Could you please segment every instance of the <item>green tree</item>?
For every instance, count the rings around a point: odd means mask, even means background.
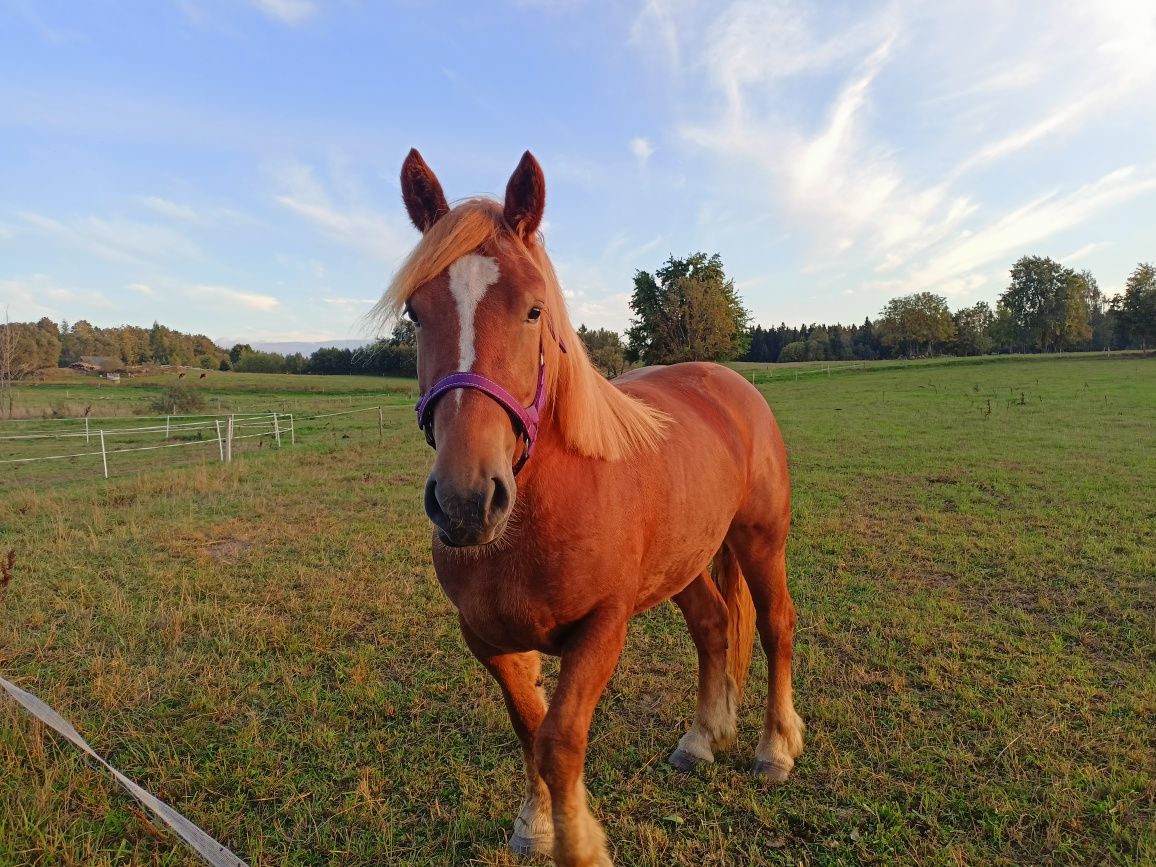
[[[644,271],[636,272],[630,305],[634,315],[627,336],[626,356],[629,360],[663,364],[695,360],[723,360],[735,358],[746,352],[750,341],[749,314],[730,279],[726,276],[720,256],[695,253],[683,259],[669,258],[653,275]]]
[[[990,332],[995,316],[987,303],[981,301],[971,307],[962,308],[952,315],[956,334],[952,344],[952,350],[955,354],[965,356],[986,354],[991,348],[993,342]]]
[[[1145,351],[1156,342],[1156,267],[1148,263],[1140,263],[1127,279],[1123,295],[1118,295],[1113,299],[1112,308],[1116,316],[1118,330],[1125,339],[1136,344]]]
[[[0,322],[0,377],[8,381],[26,378],[42,369],[57,367],[62,345],[54,322],[45,318],[36,323],[18,323]]]
[[[922,292],[892,299],[881,312],[877,325],[884,345],[893,347],[902,354],[909,356],[922,352],[932,356],[937,345],[941,345],[951,340],[955,332],[955,326],[945,298],[930,292]]]
[[[591,360],[606,376],[611,378],[621,374],[625,365],[625,347],[618,333],[607,329],[590,330],[583,324],[578,328],[577,332]]]
[[[1040,351],[1055,351],[1075,347],[1091,339],[1088,299],[1092,289],[1085,277],[1047,257],[1024,256],[1012,266],[1010,285],[1001,296],[1000,303],[1007,309],[1021,342]]]
[[[257,373],[287,373],[286,357],[278,353],[253,350],[239,355],[237,361],[233,363],[233,370],[238,372]]]
[[[807,346],[805,341],[793,341],[785,345],[782,349],[778,358],[778,362],[783,363],[797,362],[806,360]]]
[[[230,362],[234,365],[238,362],[243,354],[250,353],[254,351],[250,344],[235,344],[228,352]]]

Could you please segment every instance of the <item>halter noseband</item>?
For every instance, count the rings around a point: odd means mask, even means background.
[[[419,400],[415,408],[419,428],[423,430],[430,446],[436,448],[433,430],[433,411],[435,402],[448,392],[457,389],[474,389],[484,393],[504,408],[510,416],[517,432],[524,444],[522,454],[513,468],[514,476],[518,474],[530,457],[533,444],[537,436],[546,395],[545,382],[545,359],[543,349],[540,344],[539,355],[540,361],[535,395],[532,404],[526,408],[503,386],[483,375],[469,371],[451,372],[435,383]],[[562,351],[567,352],[564,343],[559,339],[559,345]]]

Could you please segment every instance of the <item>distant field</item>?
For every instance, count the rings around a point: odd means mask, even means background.
[[[199,371],[127,378],[117,383],[67,370],[55,370],[46,381],[21,384],[14,389],[14,419],[0,418],[0,491],[15,485],[41,486],[102,476],[106,459],[111,479],[176,466],[203,465],[221,460],[228,416],[235,416],[234,454],[276,446],[278,432],[284,445],[318,439],[380,438],[377,406],[392,416],[406,411],[416,397],[416,380],[366,376],[350,377],[210,372],[201,380]],[[201,405],[165,415],[155,402],[177,383],[193,388]],[[100,434],[104,432],[107,455],[102,453]]]
[[[203,390],[207,411],[291,410],[344,403],[387,395],[394,401],[407,399],[417,389],[414,379],[388,377],[255,374],[196,370],[189,368],[181,379],[176,371],[153,376],[124,377],[119,383],[65,369],[51,371],[45,381],[16,385],[13,415],[17,418],[40,418],[46,416],[81,416],[88,410],[91,415],[101,416],[151,413],[150,404],[168,387],[180,382],[190,383]]]
[[[768,790],[748,776],[766,686],[761,654],[742,710],[740,743],[703,774],[683,778],[663,764],[692,714],[694,651],[676,610],[666,604],[639,618],[593,726],[586,782],[620,865],[1156,863],[1156,358],[1129,357],[892,364],[756,378],[785,431],[793,473],[792,590],[799,608],[795,702],[809,726],[807,748],[787,786]],[[514,864],[504,847],[521,789],[520,759],[497,689],[467,653],[432,572],[420,495],[430,454],[408,410],[384,415],[384,443],[379,443],[376,414],[348,437],[335,426],[287,448],[245,451],[229,466],[211,460],[181,469],[50,486],[6,486],[0,499],[0,549],[16,549],[16,574],[0,604],[0,673],[54,704],[111,761],[257,865]],[[197,864],[169,834],[157,831],[113,784],[0,699],[0,864]],[[406,382],[320,378],[311,394],[292,376],[216,393],[227,411],[278,406],[300,411],[409,401]],[[163,382],[101,387],[67,381],[30,389],[27,407],[40,400],[143,399]]]

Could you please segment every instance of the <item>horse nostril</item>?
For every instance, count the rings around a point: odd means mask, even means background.
[[[427,480],[424,495],[424,505],[427,516],[436,524],[440,525],[439,518],[444,518],[444,513],[436,494],[436,482],[432,477]]]
[[[507,511],[511,503],[511,498],[509,489],[504,480],[499,477],[493,477],[494,488],[491,498],[489,511],[491,516],[502,515]]]

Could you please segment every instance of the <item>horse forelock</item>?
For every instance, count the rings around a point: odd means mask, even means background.
[[[540,274],[545,292],[547,326],[553,335],[543,343],[547,375],[548,410],[568,448],[595,459],[618,460],[657,449],[665,434],[668,415],[617,389],[592,365],[568,314],[562,288],[539,233],[524,243],[505,223],[501,204],[491,199],[473,198],[460,203],[428,229],[396,273],[387,291],[368,316],[379,325],[397,319],[416,290],[449,269],[455,262],[485,247],[485,255],[494,257],[502,274],[508,272],[501,262],[509,257],[522,257]]]

